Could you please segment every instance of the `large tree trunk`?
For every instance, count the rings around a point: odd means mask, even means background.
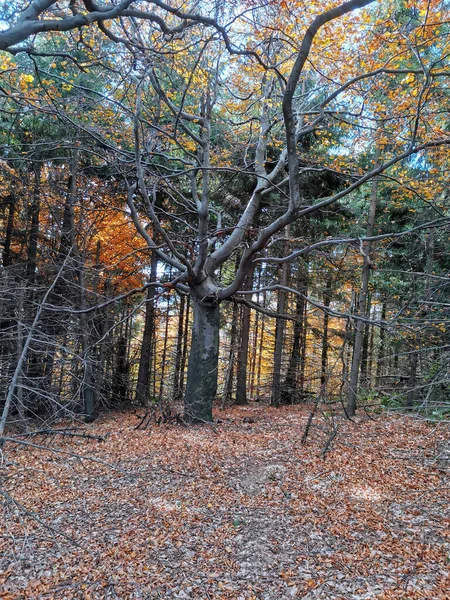
[[[184,402],[185,420],[189,423],[212,422],[212,406],[216,396],[218,375],[219,337],[219,319],[220,313],[218,300],[211,286],[207,283],[199,290],[193,289],[193,311],[194,315],[191,346],[189,357],[186,389]]]

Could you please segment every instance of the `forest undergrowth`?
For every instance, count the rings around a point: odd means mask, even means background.
[[[0,599],[125,599],[154,598],[275,600],[292,598],[313,599],[442,599],[450,597],[449,461],[445,449],[449,439],[448,425],[425,422],[406,415],[360,415],[353,421],[337,418],[337,432],[330,443],[330,428],[324,415],[316,414],[305,444],[301,443],[311,406],[276,408],[254,406],[229,409],[216,414],[216,425],[190,428],[175,424],[151,424],[146,430],[135,430],[139,416],[130,413],[106,415],[80,430],[97,438],[49,435],[15,437],[30,446],[7,441],[2,450],[1,476]]]

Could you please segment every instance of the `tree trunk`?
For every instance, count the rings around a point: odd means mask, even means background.
[[[300,397],[301,395],[302,400],[306,400],[305,387],[305,381],[306,359],[307,338],[308,318],[308,304],[306,298],[305,298],[304,307],[303,326],[303,330],[301,348],[300,368],[299,383]],[[305,297],[306,297],[308,293],[308,289],[306,287],[305,292]]]
[[[189,423],[201,423],[213,421],[212,409],[217,390],[219,345],[219,318],[220,314],[219,305],[211,288],[204,293],[206,286],[202,285],[202,290],[193,290],[193,307],[194,317],[192,331],[192,339],[189,357],[186,390],[184,402],[185,420]]]
[[[184,316],[186,300],[186,296],[182,294],[180,297],[180,305],[178,319],[177,338],[175,356],[175,361],[173,385],[173,392],[172,396],[174,401],[178,401],[182,398],[182,393],[180,385],[180,381],[182,358],[183,331],[184,325]]]
[[[238,356],[238,372],[237,376],[236,405],[244,405],[248,404],[247,393],[247,369],[249,345],[250,324],[251,316],[251,310],[248,306],[244,305],[241,310],[241,329],[240,344]],[[253,280],[254,266],[248,274],[244,283],[243,288],[245,290],[251,290],[253,285]]]
[[[362,354],[360,374],[360,380],[364,388],[367,388],[367,375],[368,365],[369,343],[371,326],[367,322],[364,327]],[[370,316],[371,310],[371,298],[369,293],[367,299],[367,305],[364,313],[368,316]]]
[[[353,416],[356,410],[358,393],[359,374],[362,356],[362,352],[364,333],[364,324],[361,319],[357,319],[355,329],[356,329],[351,370],[350,374],[349,391],[347,410],[349,416]],[[365,315],[367,300],[370,275],[372,264],[370,257],[371,243],[367,241],[365,248],[361,247],[361,251],[363,254],[363,263],[361,289],[359,297],[358,309],[357,313],[359,317]],[[378,179],[374,178],[372,184],[372,189],[367,228],[366,233],[367,237],[373,236],[377,203]],[[379,152],[377,151],[375,163],[378,165],[379,159]]]
[[[152,357],[152,346],[155,328],[155,313],[154,300],[156,287],[150,286],[147,291],[146,308],[144,329],[142,341],[135,398],[136,402],[143,405],[147,403],[149,375]],[[156,252],[152,252],[151,263],[150,283],[155,282],[157,277],[157,257]]]
[[[27,263],[27,279],[30,284],[34,284],[36,268],[37,250],[39,231],[40,201],[41,179],[41,164],[37,162],[34,166],[33,199],[30,209],[30,224],[29,241]]]
[[[301,351],[304,332],[305,297],[297,295],[296,300],[295,313],[296,319],[294,324],[292,348],[285,380],[283,386],[283,390],[282,399],[283,403],[293,403],[299,396],[297,389],[297,379],[299,366],[301,358]],[[306,288],[305,283],[305,276],[301,264],[298,265],[297,286],[298,291],[304,292]]]
[[[261,324],[259,344],[258,354],[257,371],[256,381],[257,391],[257,400],[259,401],[261,397],[261,375],[263,354],[265,334],[265,323],[264,314],[261,314]],[[265,309],[266,301],[266,294],[267,293],[263,292],[263,306]]]
[[[184,391],[186,368],[187,356],[188,352],[189,330],[190,309],[191,303],[191,297],[189,294],[186,301],[185,320],[183,339],[183,344],[181,364],[180,377],[180,387],[181,395],[183,395]]]
[[[386,331],[384,326],[380,327],[379,342],[379,347],[377,359],[376,380],[375,384],[378,389],[382,383],[382,377],[384,372],[383,365],[384,367],[385,346],[384,348]],[[385,322],[386,318],[387,304],[385,299],[383,299],[381,316],[381,320]]]
[[[255,385],[256,375],[256,365],[257,353],[259,334],[259,326],[261,314],[260,312],[256,312],[252,337],[252,351],[250,359],[250,399],[253,400],[254,398]]]
[[[237,328],[239,311],[239,307],[237,303],[233,302],[232,320],[230,336],[230,346],[228,362],[225,380],[224,389],[221,408],[225,408],[225,406],[230,405],[232,400],[234,377],[234,371],[236,352],[237,332]]]
[[[328,375],[327,371],[328,365],[328,344],[329,322],[329,315],[328,310],[325,309],[324,317],[322,343],[321,364],[320,394],[323,399],[326,396]],[[326,283],[326,288],[324,294],[324,306],[328,309],[330,305],[331,301],[332,280],[331,273],[329,273]]]
[[[285,319],[277,319],[276,324],[275,339],[274,362],[274,370],[272,386],[272,390],[271,405],[276,406],[280,406],[281,396],[281,380],[282,360],[285,329]],[[286,293],[280,289],[278,299],[277,312],[281,314],[285,313],[286,299]],[[284,263],[282,267],[282,273],[281,284],[287,287],[289,278],[289,263]],[[286,241],[284,245],[285,254],[288,254],[289,248],[289,244],[287,240],[290,234],[290,227],[288,226],[286,230]]]
[[[15,197],[13,193],[11,193],[8,199],[8,215],[6,228],[5,235],[4,247],[2,257],[3,266],[8,267],[11,263],[11,246],[14,223],[15,201]]]
[[[165,318],[164,341],[163,346],[163,350],[161,358],[161,371],[159,391],[158,398],[158,403],[160,407],[162,406],[163,394],[164,391],[165,377],[166,361],[168,342],[169,325],[170,317],[170,297],[171,296],[167,295],[167,304]]]
[[[412,352],[410,360],[410,370],[408,382],[408,386],[407,403],[406,405],[409,410],[413,409],[415,403],[416,397],[417,373],[418,362],[419,354],[418,352]]]

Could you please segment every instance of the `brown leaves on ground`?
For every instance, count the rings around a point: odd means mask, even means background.
[[[1,487],[17,504],[3,496],[2,530],[0,540],[0,599],[144,599],[148,598],[235,599],[439,599],[450,598],[449,489],[447,471],[433,458],[449,431],[408,417],[380,416],[374,421],[340,422],[339,433],[324,461],[320,455],[328,435],[317,420],[304,447],[300,442],[309,411],[304,407],[276,408],[235,408],[220,414],[221,422],[214,427],[190,428],[168,425],[135,432],[136,415],[112,415],[89,427],[90,434],[109,435],[104,443],[80,438],[48,439],[45,443],[78,455],[100,458],[118,468],[44,450],[5,445]],[[52,532],[21,509],[20,505],[53,528]],[[74,543],[54,533],[54,529],[72,539]],[[248,416],[255,422],[242,422]]]

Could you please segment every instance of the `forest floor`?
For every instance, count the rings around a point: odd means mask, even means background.
[[[29,437],[22,440],[64,451],[68,454],[6,442],[0,473],[3,508],[0,537],[0,599],[136,599],[159,598],[198,599],[367,599],[450,599],[450,463],[441,454],[450,437],[447,425],[430,424],[402,415],[361,415],[353,422],[338,420],[338,432],[324,458],[322,454],[330,434],[325,416],[316,416],[305,446],[300,443],[310,411],[306,406],[274,408],[251,406],[218,412],[216,426],[185,428],[179,425],[151,425],[146,431],[134,430],[139,418],[132,414],[108,415],[83,429],[90,434],[107,436],[106,441],[69,437]],[[82,459],[78,456],[96,458],[111,464]]]

